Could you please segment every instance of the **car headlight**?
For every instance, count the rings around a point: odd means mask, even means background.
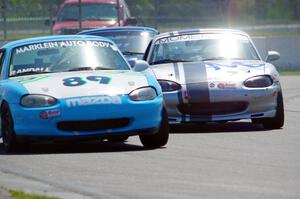
[[[181,85],[175,82],[166,80],[158,80],[159,83],[161,87],[163,92],[168,92],[175,91],[181,89]]]
[[[270,76],[266,75],[260,75],[262,76],[258,76],[252,77],[246,80],[244,83],[245,86],[251,88],[261,88],[271,86],[273,83],[273,81]]]
[[[144,88],[140,88],[133,91],[129,94],[130,99],[134,101],[141,101],[152,100],[157,97],[157,94],[155,89],[151,87],[142,87]]]
[[[26,107],[35,108],[42,107],[46,107],[54,105],[57,103],[57,100],[54,98],[50,96],[42,95],[32,94],[28,94],[30,95],[26,95],[21,98],[21,102],[20,102],[22,106]]]

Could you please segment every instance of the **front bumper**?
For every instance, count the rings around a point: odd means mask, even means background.
[[[137,102],[130,100],[128,96],[121,96],[121,104],[103,104],[83,106],[76,106],[70,107],[66,106],[65,100],[59,100],[58,104],[54,106],[45,108],[27,108],[23,107],[18,104],[10,104],[10,107],[14,122],[14,128],[17,136],[68,137],[93,136],[118,135],[122,134],[131,135],[135,135],[141,133],[147,133],[147,129],[158,129],[161,123],[162,103],[163,98],[162,95],[150,101]],[[124,118],[126,118],[126,122],[113,123]],[[60,124],[68,124],[64,126]],[[107,123],[103,123],[104,120]]]
[[[207,89],[208,96],[203,97],[202,101],[201,95],[202,91],[198,91],[200,95],[197,97],[199,101],[192,100],[193,96],[190,96],[186,85],[183,85],[181,91],[169,92],[164,93],[164,97],[167,107],[169,122],[172,123],[199,122],[228,121],[238,120],[242,119],[263,118],[274,117],[276,113],[277,101],[277,96],[281,89],[279,84],[274,84],[267,88],[249,88],[243,87],[231,89]]]

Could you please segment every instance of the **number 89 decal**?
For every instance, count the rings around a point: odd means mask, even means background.
[[[90,76],[86,77],[86,80],[80,77],[72,77],[64,79],[63,80],[63,85],[71,87],[80,86],[84,85],[85,84],[89,81],[99,82],[99,84],[109,84],[111,78],[102,76]]]

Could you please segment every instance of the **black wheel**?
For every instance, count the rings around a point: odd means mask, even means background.
[[[139,137],[142,144],[147,148],[158,148],[163,146],[167,144],[169,136],[169,130],[168,117],[166,109],[164,108],[162,112],[162,119],[160,127],[157,133],[152,135],[140,135]]]
[[[253,123],[259,123],[263,124],[264,128],[269,129],[280,129],[284,124],[284,106],[282,92],[279,92],[277,98],[277,102],[276,113],[275,117],[271,118],[253,119],[252,120]]]
[[[110,142],[124,142],[130,137],[128,136],[115,136],[117,137],[113,137],[106,139]]]
[[[1,126],[3,142],[4,150],[7,154],[8,153],[16,151],[17,147],[17,141],[16,136],[14,130],[14,125],[13,120],[9,107],[7,103],[3,103],[1,109]]]

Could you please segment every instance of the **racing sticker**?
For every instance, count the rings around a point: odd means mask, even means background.
[[[117,96],[93,96],[89,97],[82,97],[66,99],[66,103],[67,107],[72,108],[70,107],[86,106],[93,105],[110,104],[121,104],[122,102],[121,97]]]
[[[45,67],[30,67],[28,68],[23,68],[15,70],[10,71],[10,76],[15,76],[19,74],[31,72],[49,72],[49,68],[48,67],[44,68]]]
[[[90,81],[98,82],[100,84],[109,84],[111,80],[111,78],[110,77],[102,76],[89,76],[85,79],[80,77],[71,77],[61,80],[63,81],[63,85],[71,87],[80,86],[81,86],[87,83],[87,80]]]
[[[246,37],[242,35],[222,34],[192,34],[188,35],[180,35],[167,37],[159,39],[155,44],[160,44],[176,42],[183,41],[191,41],[200,40],[219,39],[233,39],[244,40],[248,40],[247,37]]]
[[[48,119],[58,117],[62,116],[61,115],[61,111],[59,109],[55,109],[53,110],[41,111],[40,114],[40,118],[43,119]]]
[[[226,67],[230,68],[247,67],[253,68],[262,67],[266,65],[263,63],[253,64],[249,63],[237,62],[232,62],[228,64],[220,63],[207,63],[205,64],[207,68],[213,68],[215,70],[221,70],[221,69]]]
[[[43,76],[33,77],[19,77],[15,79],[22,84],[24,84],[38,81],[46,78],[50,76],[47,75],[41,75]]]
[[[200,103],[205,102],[203,103],[209,102],[210,97],[209,96],[209,90],[207,82],[207,73],[203,63],[184,63],[183,65],[185,78],[190,80],[194,80],[195,83],[196,79],[199,83],[193,84],[187,84],[187,90],[189,94],[190,98],[189,99],[189,103]]]
[[[218,83],[217,87],[220,89],[236,89],[237,87],[235,83]]]
[[[110,47],[110,43],[102,41],[94,41],[76,40],[71,40],[67,41],[61,41],[49,42],[39,43],[23,46],[16,48],[16,54],[28,52],[35,50],[48,49],[55,48],[59,48],[77,46],[83,46],[102,47]]]

